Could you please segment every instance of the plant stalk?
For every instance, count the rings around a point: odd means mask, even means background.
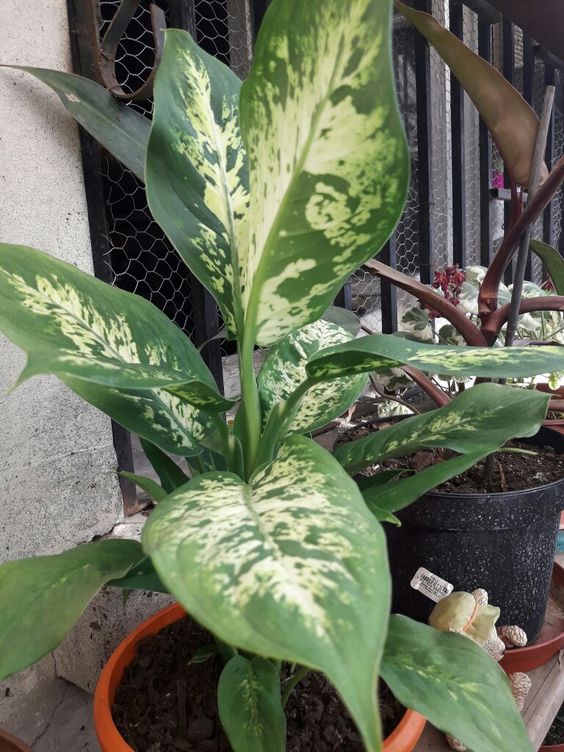
[[[533,223],[529,223],[521,236],[517,256],[505,341],[505,347],[513,346],[520,312],[523,286]],[[543,105],[535,142],[528,187],[527,204],[531,202],[537,192],[545,153],[549,126],[552,112],[555,90],[555,86],[546,86]],[[495,461],[495,454],[491,454],[486,458],[484,470],[484,481],[487,489],[491,488]],[[499,383],[506,383],[505,378]]]
[[[254,369],[254,340],[245,333],[239,352],[239,362],[241,383],[242,401],[240,409],[243,413],[244,436],[242,441],[246,480],[248,480],[255,469],[261,432],[261,412],[259,394]]]
[[[306,667],[299,667],[296,671],[288,681],[281,698],[282,705],[283,709],[286,705],[293,690],[305,677],[310,671],[310,669]]]
[[[532,228],[530,223],[521,237],[516,262],[510,308],[510,313],[507,325],[505,343],[506,348],[514,343],[518,320],[527,261],[529,253],[529,246]],[[545,90],[543,106],[538,128],[530,174],[527,204],[533,199],[537,191],[546,147],[549,126],[551,118],[555,92],[555,86],[549,85]]]

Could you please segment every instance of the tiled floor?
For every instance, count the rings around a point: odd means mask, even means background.
[[[56,679],[28,696],[13,715],[4,721],[2,727],[31,746],[33,752],[99,752],[99,747],[94,734],[92,718],[92,696],[61,679]]]

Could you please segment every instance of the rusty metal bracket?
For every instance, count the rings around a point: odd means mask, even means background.
[[[153,66],[149,75],[145,81],[138,89],[131,93],[126,92],[118,81],[116,75],[115,65],[118,47],[140,3],[140,0],[123,0],[119,6],[97,50],[97,65],[100,77],[107,89],[118,99],[134,101],[145,100],[151,97],[153,88],[154,79],[161,59],[164,46],[164,33],[166,26],[165,12],[154,3],[150,4],[151,22],[155,48],[155,58]]]

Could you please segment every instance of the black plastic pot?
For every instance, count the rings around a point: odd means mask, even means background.
[[[426,622],[435,603],[409,585],[418,567],[423,567],[453,584],[456,591],[471,591],[479,586],[488,591],[490,602],[501,609],[500,624],[515,624],[523,627],[531,643],[538,636],[544,620],[555,553],[560,511],[564,508],[564,478],[549,484],[528,490],[487,494],[428,493],[397,515],[402,521],[401,528],[385,524],[388,543],[393,585],[393,611]],[[537,436],[526,441],[541,446],[551,445],[560,453],[564,452],[564,436],[543,428]]]

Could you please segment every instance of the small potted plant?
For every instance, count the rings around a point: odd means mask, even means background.
[[[50,71],[31,71],[59,92],[64,105],[108,148],[145,181],[151,211],[192,271],[215,296],[240,358],[241,395],[232,424],[224,416],[235,404],[220,394],[196,348],[170,320],[144,299],[109,286],[32,248],[0,245],[0,329],[28,354],[23,378],[49,372],[140,437],[161,482],[134,477],[156,500],[140,541],[99,540],[56,555],[9,562],[0,566],[0,677],[22,669],[55,647],[100,587],[165,589],[181,605],[141,628],[148,633],[186,612],[209,632],[212,645],[184,662],[186,672],[212,652],[221,661],[216,712],[233,752],[283,752],[286,745],[285,701],[308,671],[321,672],[336,689],[358,731],[357,748],[377,752],[383,747],[377,688],[380,676],[400,702],[480,752],[530,752],[531,746],[502,671],[471,641],[390,613],[390,575],[382,524],[409,495],[414,499],[429,487],[429,475],[403,479],[376,494],[377,479],[365,496],[336,459],[307,435],[355,402],[368,372],[400,365],[489,378],[522,377],[563,368],[564,356],[559,347],[466,350],[408,342],[382,334],[356,340],[351,332],[322,318],[345,278],[385,243],[403,209],[408,178],[407,150],[396,103],[390,54],[391,4],[388,0],[318,0],[308,3],[274,0],[264,18],[250,75],[243,85],[225,66],[199,49],[186,32],[169,30],[155,85],[155,108],[151,125],[91,81]],[[412,447],[419,431],[459,453],[436,468],[433,484],[499,448],[510,436],[534,434],[544,419],[549,395],[481,383],[430,416],[387,429],[379,458]],[[135,651],[137,634],[111,662],[116,679]],[[132,748],[117,729],[109,742],[100,724],[97,731],[107,752]],[[179,689],[175,733],[198,697],[184,697]],[[252,366],[255,345],[271,348],[257,378]],[[166,453],[187,457],[187,467],[179,468]],[[385,750],[407,749],[392,735]],[[107,706],[112,702],[112,687],[98,695]],[[405,725],[421,726],[421,719],[411,714]],[[188,738],[174,740],[188,749]]]
[[[542,431],[536,439],[536,456],[526,455],[527,447],[517,448],[518,454],[491,455],[480,470],[467,474],[446,489],[431,492],[399,515],[404,527],[400,530],[387,527],[394,582],[394,608],[425,620],[431,608],[422,595],[410,588],[410,580],[420,565],[453,582],[458,589],[470,590],[480,581],[512,622],[522,624],[533,642],[542,627],[549,591],[560,511],[564,505],[564,483],[560,459],[553,454],[563,451],[561,435]],[[503,274],[535,220],[563,183],[564,157],[548,172],[542,163],[539,167],[540,187],[529,186],[530,200],[524,206],[524,189],[531,175],[538,120],[529,106],[500,74],[428,15],[396,2],[396,6],[434,46],[478,107],[504,159],[510,182],[512,201],[511,222],[489,267],[462,270],[455,266],[437,271],[430,287],[375,260],[365,264],[374,273],[413,295],[420,304],[404,311],[404,333],[412,340],[459,344],[464,350],[487,345],[499,349],[517,338],[529,343],[561,342],[564,296],[517,279],[514,287],[504,287]],[[468,387],[463,378],[445,379],[442,387],[414,368],[403,370],[441,407]],[[564,263],[555,250],[535,240],[530,245],[546,265],[557,293],[564,292],[563,277]],[[348,469],[361,470],[358,450],[362,447],[368,462],[370,437],[338,450],[336,456]],[[551,404],[556,411],[561,405],[561,396],[554,393]],[[433,448],[420,438],[417,449]],[[542,454],[547,443],[553,448]],[[508,325],[514,313],[513,329]],[[551,376],[558,383],[559,372]]]

